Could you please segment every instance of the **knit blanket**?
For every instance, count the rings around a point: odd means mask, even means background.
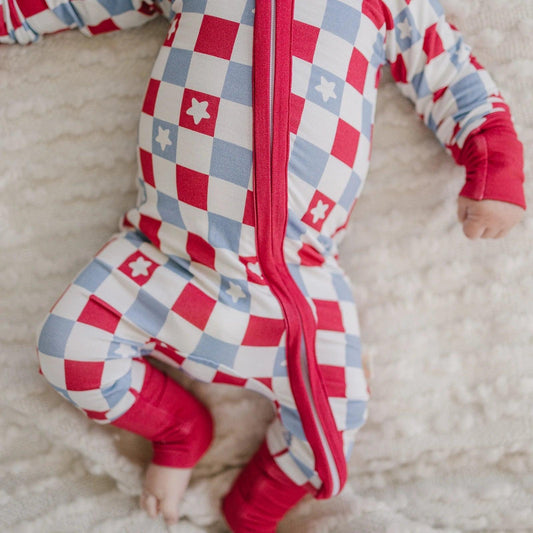
[[[341,263],[352,280],[359,309],[363,344],[372,370],[369,420],[358,434],[345,489],[338,497],[323,502],[307,497],[282,521],[279,532],[320,533],[524,532],[533,530],[533,226],[530,215],[503,240],[468,241],[456,219],[456,198],[465,174],[443,150],[386,73],[380,87],[370,174],[341,248]],[[35,345],[36,330],[57,297],[117,228],[120,216],[135,203],[136,141],[138,118],[151,67],[168,27],[163,18],[136,29],[89,38],[76,31],[49,36],[36,45],[0,47],[0,485],[0,530],[6,533],[166,532],[163,519],[151,520],[138,506],[144,469],[150,457],[150,444],[142,438],[113,427],[95,424],[56,393],[38,373]],[[210,406],[216,421],[216,440],[196,468],[182,507],[182,520],[171,531],[189,533],[226,531],[219,510],[219,500],[260,442],[273,413],[268,401],[254,393],[227,386],[198,383],[157,362]],[[450,21],[461,29],[479,61],[490,71],[512,109],[516,127],[526,150],[526,176],[532,177],[533,115],[533,2],[529,0],[443,0]]]

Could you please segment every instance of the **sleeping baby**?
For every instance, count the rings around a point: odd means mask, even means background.
[[[170,25],[152,69],[141,110],[138,134],[138,200],[122,219],[119,228],[72,281],[44,319],[38,334],[39,371],[55,390],[98,424],[110,424],[141,435],[152,442],[153,455],[147,471],[140,505],[154,518],[161,513],[168,524],[178,520],[179,506],[193,469],[210,445],[214,430],[211,414],[199,400],[147,360],[148,355],[180,369],[197,380],[241,386],[271,399],[276,413],[263,442],[222,500],[222,513],[231,530],[238,533],[273,533],[282,517],[306,495],[322,499],[338,495],[347,480],[347,466],[357,434],[367,419],[370,391],[363,367],[357,314],[349,280],[338,263],[338,248],[368,172],[377,92],[382,67],[387,64],[399,88],[456,162],[466,168],[466,179],[458,197],[458,218],[468,238],[501,238],[521,219],[525,208],[522,146],[516,136],[509,109],[488,73],[478,64],[457,30],[448,23],[437,0],[0,0],[0,43],[34,43],[43,34],[77,28],[88,36],[136,26],[162,15]]]

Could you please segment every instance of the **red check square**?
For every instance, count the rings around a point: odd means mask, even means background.
[[[292,27],[292,51],[293,55],[308,62],[312,63],[320,30],[319,28],[294,20]]]
[[[204,15],[195,46],[194,51],[228,60],[231,58],[232,52],[239,27],[239,23],[208,15]]]
[[[121,318],[120,312],[101,299],[94,295],[91,295],[87,303],[78,318],[78,321],[112,333],[114,332]]]
[[[139,229],[156,247],[160,247],[160,240],[158,236],[158,233],[162,223],[161,221],[142,214],[141,213],[139,223]]]
[[[290,132],[296,134],[298,131],[305,103],[305,99],[297,95],[291,94],[290,99],[289,124]]]
[[[278,346],[282,335],[285,330],[285,323],[283,319],[274,319],[255,316],[251,315],[248,324],[242,344],[244,346]]]
[[[332,210],[335,204],[335,202],[319,191],[317,189],[314,194],[307,211],[302,218],[302,222],[319,231],[321,230],[323,224]]]
[[[363,93],[369,62],[361,52],[356,48],[354,48],[351,57],[348,69],[346,81],[360,93]]]
[[[203,210],[207,210],[208,184],[209,180],[209,176],[178,165],[176,167],[176,183],[178,200]]]
[[[254,198],[253,191],[248,190],[247,193],[245,207],[243,217],[243,224],[255,227],[255,211]]]
[[[319,300],[312,299],[316,308],[317,316],[317,329],[323,330],[344,332],[344,328],[342,318],[342,314],[338,302],[335,301]]]
[[[353,167],[357,151],[359,141],[360,133],[354,128],[342,119],[339,119],[336,133],[331,153],[335,157],[350,167]]]
[[[160,80],[150,79],[147,89],[143,104],[142,111],[143,112],[151,116],[154,116],[155,106],[157,96],[161,82]]]
[[[201,237],[193,233],[188,233],[187,239],[186,250],[192,260],[214,269],[215,265],[215,249],[206,241]]]
[[[437,25],[436,23],[425,30],[424,38],[423,49],[426,54],[428,62],[433,58],[439,55],[444,52],[442,41],[437,29]]]
[[[28,0],[21,2],[18,7],[22,13],[25,18],[26,18],[44,11],[48,11],[50,9],[47,4],[45,0]],[[15,15],[15,10],[13,10],[13,15]]]
[[[66,390],[69,391],[87,391],[93,389],[101,389],[101,379],[104,367],[104,361],[94,362],[66,360],[64,362]]]
[[[344,368],[335,366],[325,365],[319,365],[319,369],[326,387],[328,397],[346,398],[346,380]]]
[[[153,167],[153,157],[151,153],[139,148],[139,158],[144,180],[150,185],[155,186],[155,181]]]
[[[318,252],[315,248],[306,243],[304,243],[298,252],[302,266],[319,266],[323,264],[325,260],[324,256]]]
[[[112,19],[106,19],[97,25],[93,26],[87,26],[91,34],[95,35],[100,34],[106,33],[119,30],[120,28],[114,23]]]
[[[186,88],[183,96],[179,120],[179,125],[186,128],[211,136],[214,136],[216,121],[218,113],[220,99],[214,96],[204,93],[198,91],[194,91]]]
[[[128,257],[117,269],[122,272],[140,286],[144,285],[151,277],[153,273],[159,265],[159,264],[155,262],[139,251],[137,251]]]
[[[208,296],[195,286],[189,283],[184,289],[174,304],[172,310],[189,322],[203,331],[207,322],[216,303],[217,302]]]
[[[219,383],[239,386],[244,387],[247,381],[247,379],[242,378],[228,374],[217,371],[214,376],[212,380],[213,383]]]

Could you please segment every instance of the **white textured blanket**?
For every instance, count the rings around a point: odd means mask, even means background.
[[[279,531],[302,533],[404,533],[476,531],[533,532],[533,224],[530,216],[503,241],[467,241],[455,219],[456,199],[464,172],[446,155],[387,76],[382,80],[370,176],[341,251],[341,260],[355,285],[365,348],[372,362],[370,418],[360,433],[350,466],[350,480],[342,495],[326,502],[308,499],[288,515]],[[120,215],[135,202],[135,151],[137,120],[151,66],[168,26],[162,19],[137,29],[90,39],[74,31],[45,38],[39,45],[0,48],[0,55],[0,528],[2,532],[76,533],[87,531],[144,533],[166,531],[163,521],[152,521],[137,506],[143,470],[151,452],[147,441],[112,427],[95,425],[53,391],[38,373],[33,339],[38,325],[62,290],[115,230]],[[516,126],[526,148],[526,176],[532,177],[533,113],[533,2],[529,0],[444,0],[450,19],[462,30],[481,63],[490,70],[512,108]],[[182,509],[183,517],[174,532],[224,532],[217,504],[235,474],[258,445],[272,412],[266,399],[230,387],[190,384],[212,408],[218,425],[215,443],[198,466]]]

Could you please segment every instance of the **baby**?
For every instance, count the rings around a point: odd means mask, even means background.
[[[235,533],[273,533],[282,517],[308,493],[317,498],[331,498],[343,488],[356,435],[367,419],[369,392],[362,363],[357,316],[349,280],[338,264],[338,247],[368,171],[377,89],[382,65],[388,63],[401,92],[414,102],[417,112],[458,164],[466,166],[466,181],[458,199],[458,217],[468,238],[501,238],[521,219],[524,209],[522,147],[513,128],[510,113],[489,74],[476,62],[457,30],[447,23],[437,0],[71,0],[0,0],[0,43],[31,43],[41,35],[78,27],[87,36],[135,26],[162,14],[171,24],[154,65],[141,112],[138,143],[138,202],[122,219],[120,231],[107,242],[67,288],[43,322],[38,341],[39,370],[55,390],[97,423],[110,424],[139,434],[153,442],[153,457],[146,474],[141,506],[153,517],[161,513],[169,524],[178,520],[179,505],[193,468],[209,447],[213,434],[212,418],[203,404],[145,359],[148,355],[180,368],[198,380],[242,386],[270,398],[277,413],[261,446],[224,496],[221,511]]]

